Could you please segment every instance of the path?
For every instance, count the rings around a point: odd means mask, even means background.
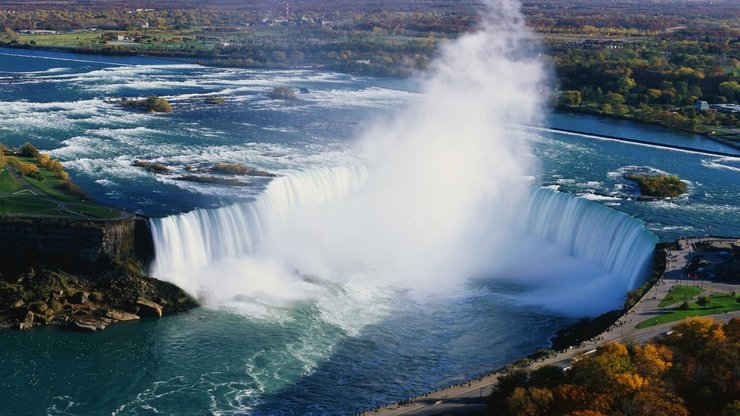
[[[669,331],[677,322],[672,322],[637,330],[636,325],[649,318],[666,312],[667,308],[661,308],[657,305],[673,287],[682,284],[700,285],[707,293],[716,292],[728,292],[738,289],[738,285],[718,283],[707,280],[690,280],[683,277],[683,269],[696,254],[692,245],[702,239],[679,239],[680,249],[668,252],[665,272],[662,279],[648,291],[640,301],[605,332],[577,346],[561,351],[552,357],[535,362],[530,368],[535,368],[545,365],[555,365],[564,368],[570,366],[576,357],[595,349],[598,345],[606,342],[643,343]],[[407,400],[402,404],[395,404],[365,411],[362,415],[372,416],[411,415],[421,416],[440,415],[471,415],[485,408],[486,396],[490,394],[502,372],[495,372],[477,379],[421,395]],[[733,318],[740,318],[740,310],[730,313],[711,315],[715,320],[726,322]],[[740,239],[726,239],[739,243]]]

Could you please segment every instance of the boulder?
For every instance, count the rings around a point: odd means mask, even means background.
[[[162,306],[152,301],[143,298],[139,298],[136,303],[138,307],[138,315],[142,317],[162,317],[163,313]]]
[[[32,311],[28,311],[23,321],[18,324],[18,328],[21,330],[25,330],[30,329],[33,327],[34,319],[35,315]]]
[[[115,321],[127,321],[140,319],[140,317],[134,314],[126,312],[121,310],[115,309],[111,309],[106,312],[105,317],[111,319]]]
[[[63,328],[70,330],[84,332],[93,332],[102,330],[106,328],[111,321],[105,318],[89,317],[80,317],[68,322]]]
[[[73,295],[69,298],[69,302],[77,304],[80,304],[87,303],[89,299],[89,293],[84,291],[78,291]]]

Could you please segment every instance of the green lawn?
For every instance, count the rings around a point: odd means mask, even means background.
[[[706,306],[701,306],[694,302],[690,303],[690,309],[686,310],[674,310],[665,314],[640,322],[636,327],[640,329],[660,324],[681,320],[689,317],[709,315],[735,311],[740,310],[740,302],[737,301],[738,296],[730,294],[716,294],[711,297],[710,305]]]
[[[18,215],[22,214],[27,215],[55,215],[56,211],[57,205],[52,202],[34,197],[24,196],[0,196],[0,214],[5,215]]]
[[[703,292],[705,290],[696,286],[674,286],[671,290],[658,305],[660,307],[664,307],[683,302]]]
[[[31,157],[17,157],[23,162],[36,164],[43,179],[42,181],[26,176],[21,180],[9,170],[0,170],[0,215],[20,215],[66,217],[80,217],[81,215],[102,218],[117,218],[121,216],[121,211],[111,207],[104,206],[82,196],[67,191],[64,187],[64,181],[48,170],[42,167]],[[25,184],[31,185],[29,189]]]
[[[0,193],[10,193],[18,191],[20,188],[18,181],[13,174],[8,171],[9,170],[2,168],[4,169],[0,169]]]

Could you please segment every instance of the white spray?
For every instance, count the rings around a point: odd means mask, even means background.
[[[489,4],[479,31],[445,43],[422,83],[420,98],[386,122],[375,126],[357,139],[355,150],[360,166],[308,171],[275,180],[256,202],[214,210],[204,210],[153,221],[157,254],[153,275],[176,283],[214,304],[228,303],[236,297],[271,302],[307,296],[306,281],[377,287],[393,286],[442,292],[472,276],[505,272],[514,257],[521,263],[532,250],[531,242],[518,245],[526,225],[511,226],[527,212],[531,177],[538,169],[523,138],[508,129],[509,124],[532,124],[540,113],[547,72],[532,48],[535,42],[514,1],[505,0]],[[597,265],[587,270],[593,274]]]
[[[507,0],[490,4],[480,31],[445,43],[422,84],[420,97],[390,120],[370,129],[356,141],[356,154],[367,172],[366,179],[351,196],[317,204],[305,203],[296,206],[294,196],[279,202],[291,205],[289,217],[273,201],[257,203],[267,204],[284,218],[266,234],[260,230],[224,230],[204,229],[194,233],[201,235],[220,232],[261,233],[259,244],[247,244],[251,255],[280,263],[287,272],[295,270],[333,280],[345,279],[361,270],[391,284],[449,281],[453,276],[460,278],[475,272],[481,262],[490,262],[490,242],[506,240],[502,229],[527,193],[526,179],[535,170],[525,142],[508,129],[508,123],[530,124],[541,109],[541,88],[547,75],[536,55],[530,53],[532,39],[515,2]],[[176,264],[162,256],[158,247],[157,276],[174,279],[191,290],[207,288],[209,293],[219,292],[224,284],[203,270],[208,254],[183,255],[183,249],[176,250]],[[283,177],[265,193],[285,194],[275,189],[293,186],[279,183],[292,181]],[[218,247],[228,257],[236,257],[235,247]],[[179,237],[193,235],[193,230],[183,230]],[[209,250],[201,245],[186,243],[198,250]],[[160,235],[167,223],[165,219],[157,228]],[[166,244],[179,246],[171,237]],[[274,275],[260,278],[274,281]],[[262,200],[272,199],[274,195],[265,195]]]

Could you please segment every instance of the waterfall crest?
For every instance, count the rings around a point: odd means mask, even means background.
[[[155,243],[156,257],[152,270],[153,276],[179,283],[180,275],[187,274],[192,270],[204,268],[221,260],[247,257],[258,252],[267,239],[271,239],[271,244],[281,245],[280,237],[291,223],[296,212],[310,206],[321,207],[343,200],[357,193],[367,181],[368,171],[357,165],[300,172],[274,180],[263,194],[253,201],[215,209],[201,209],[178,215],[152,220],[152,230]],[[522,225],[520,232],[539,237],[557,246],[576,259],[587,259],[599,265],[600,269],[612,276],[615,286],[626,292],[638,286],[647,275],[657,237],[645,228],[641,220],[595,202],[548,189],[539,188],[533,191],[514,222]],[[496,261],[493,255],[490,261]]]
[[[595,261],[607,272],[619,280],[626,291],[635,289],[647,275],[650,267],[655,246],[658,240],[657,236],[645,228],[642,221],[624,213],[595,202],[546,188],[541,188],[534,191],[528,205],[524,218],[526,230],[535,235],[542,237],[566,250],[570,255]]]
[[[355,165],[299,172],[273,180],[264,192],[251,202],[243,202],[216,209],[198,209],[182,214],[151,220],[151,227],[154,240],[156,257],[151,271],[155,277],[168,276],[194,268],[201,268],[221,259],[245,256],[255,252],[260,243],[268,236],[275,235],[278,228],[284,226],[298,207],[323,204],[341,199],[355,191],[365,180],[368,171]]]

